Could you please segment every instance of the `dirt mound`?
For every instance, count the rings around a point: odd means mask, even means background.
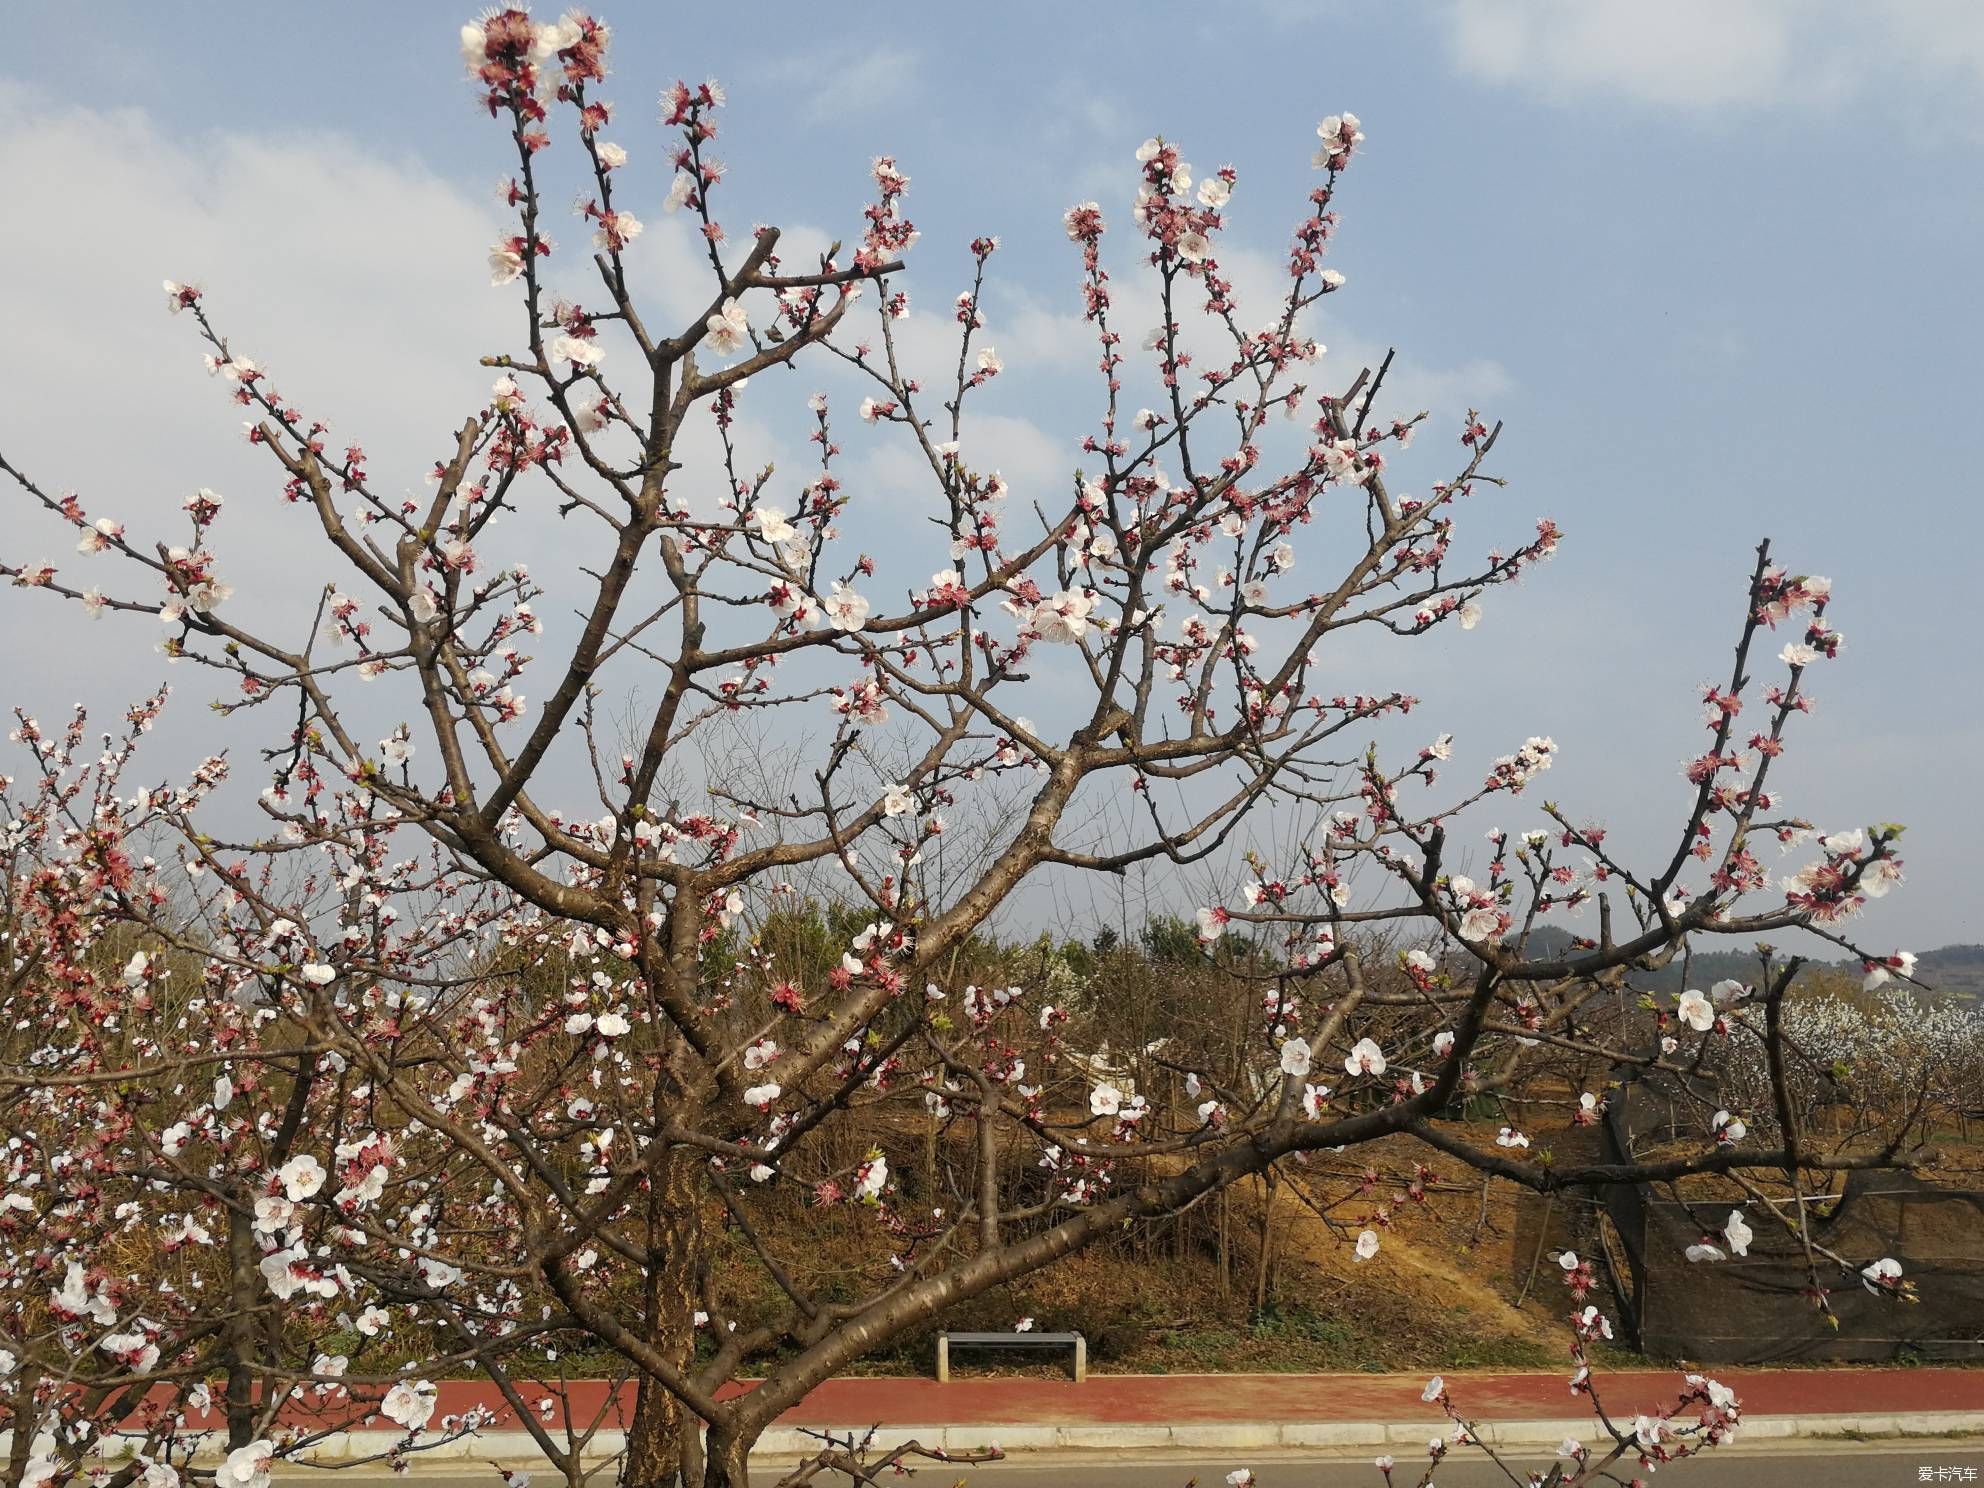
[[[946,1326],[1003,1328],[1028,1315],[1042,1328],[1082,1330],[1099,1369],[1146,1372],[1250,1372],[1450,1369],[1472,1367],[1558,1368],[1565,1360],[1568,1301],[1553,1256],[1565,1247],[1582,1248],[1587,1206],[1544,1199],[1501,1183],[1489,1187],[1417,1142],[1401,1136],[1358,1151],[1359,1166],[1325,1153],[1268,1186],[1256,1179],[1205,1201],[1188,1214],[1129,1236],[957,1310]],[[1421,1201],[1395,1204],[1376,1257],[1357,1261],[1354,1241],[1379,1207],[1404,1190],[1422,1162],[1437,1174]],[[914,1338],[863,1367],[884,1373],[928,1369],[934,1336]],[[1494,1126],[1469,1135],[1492,1145]],[[1264,1277],[1261,1252],[1264,1219],[1268,1253]],[[1380,1181],[1366,1186],[1364,1160]]]

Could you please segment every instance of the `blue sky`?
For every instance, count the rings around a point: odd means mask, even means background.
[[[1906,821],[1909,884],[1868,917],[1867,940],[1918,948],[1984,936],[1968,861],[1984,825],[1979,670],[1964,624],[1983,524],[1971,432],[1984,388],[1984,300],[1975,281],[1984,234],[1984,8],[1964,0],[1696,0],[1669,4],[1480,0],[1385,6],[1268,0],[1268,4],[927,6],[868,20],[800,5],[611,8],[616,138],[645,170],[627,204],[655,224],[666,179],[652,101],[676,75],[727,84],[725,217],[854,238],[871,155],[893,152],[913,178],[911,291],[937,311],[963,286],[969,238],[999,232],[989,332],[1008,362],[983,437],[1011,441],[1005,468],[1049,480],[1091,414],[1094,389],[1065,340],[1078,274],[1060,212],[1087,196],[1124,215],[1138,141],[1161,130],[1200,168],[1239,167],[1231,236],[1268,262],[1298,216],[1319,116],[1352,108],[1370,137],[1343,189],[1335,263],[1350,283],[1321,326],[1342,381],[1390,344],[1401,350],[1400,396],[1433,410],[1419,482],[1444,476],[1451,429],[1470,401],[1508,424],[1497,465],[1512,484],[1467,518],[1475,549],[1511,540],[1547,513],[1567,532],[1560,556],[1517,590],[1497,592],[1479,630],[1422,643],[1406,674],[1430,721],[1479,761],[1538,731],[1563,746],[1550,795],[1651,846],[1683,807],[1682,760],[1699,749],[1696,687],[1725,677],[1750,547],[1768,533],[1790,567],[1831,575],[1846,653],[1814,680],[1821,707],[1798,731],[1782,784],[1823,827]],[[130,521],[198,487],[268,485],[156,288],[163,275],[199,279],[242,346],[417,487],[438,438],[487,387],[474,357],[507,341],[509,305],[483,281],[503,140],[473,108],[456,54],[457,9],[417,3],[244,9],[205,25],[158,6],[20,6],[0,73],[0,168],[10,184],[17,348],[0,373],[0,448]],[[48,717],[77,696],[114,702],[151,670],[150,641],[110,622],[79,632],[28,596],[0,594],[0,620],[38,644],[10,648],[7,691]],[[8,558],[68,554],[64,539],[8,525]],[[656,231],[655,292],[668,299],[666,239]]]

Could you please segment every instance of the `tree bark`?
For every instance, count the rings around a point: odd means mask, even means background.
[[[42,1377],[39,1365],[33,1359],[21,1364],[15,1381],[10,1406],[11,1419],[8,1423],[11,1434],[5,1482],[9,1484],[24,1483],[40,1421],[35,1405],[35,1396]]]
[[[702,1241],[698,1161],[688,1148],[676,1148],[662,1161],[648,1194],[646,1231],[649,1255],[644,1285],[642,1324],[647,1341],[685,1371],[695,1347],[694,1313],[697,1307]],[[658,1381],[643,1374],[637,1386],[635,1409],[620,1474],[621,1488],[671,1488],[693,1470],[696,1454],[691,1438],[698,1425],[694,1416]]]
[[[712,1432],[708,1440],[706,1461],[701,1488],[749,1488],[748,1453],[752,1438],[724,1436]]]
[[[228,1449],[243,1447],[255,1439],[257,1420],[253,1363],[256,1352],[255,1309],[261,1297],[262,1278],[259,1269],[259,1248],[255,1242],[249,1208],[242,1203],[229,1211],[229,1303],[233,1312],[227,1324],[223,1356],[228,1366],[224,1389]]]
[[[1218,1193],[1216,1202],[1217,1214],[1217,1247],[1219,1286],[1219,1294],[1222,1302],[1230,1300],[1231,1288],[1231,1279],[1228,1222],[1228,1197],[1226,1189],[1222,1188]]]
[[[1252,1311],[1258,1316],[1264,1313],[1270,1289],[1273,1246],[1275,1235],[1273,1212],[1276,1198],[1277,1170],[1270,1166],[1261,1176],[1260,1242],[1257,1260]]]

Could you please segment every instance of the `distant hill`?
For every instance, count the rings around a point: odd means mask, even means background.
[[[1949,997],[1984,1005],[1984,944],[1949,945],[1919,954],[1914,976],[1933,991]],[[1688,965],[1688,982],[1700,988],[1727,977],[1753,983],[1760,963],[1753,948],[1697,953]],[[1530,939],[1531,954],[1551,957],[1567,949],[1573,936],[1557,926],[1539,928]],[[1653,990],[1683,991],[1683,969],[1679,960],[1658,972],[1637,974],[1634,981]],[[1859,964],[1842,959],[1834,962],[1813,962],[1800,978],[1828,970],[1858,974]]]
[[[1947,946],[1919,955],[1915,973],[1918,979],[1947,995],[1984,1004],[1984,945],[1968,944]]]

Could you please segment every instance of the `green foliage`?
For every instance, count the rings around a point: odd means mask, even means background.
[[[1189,922],[1176,916],[1158,916],[1146,923],[1141,936],[1145,954],[1150,961],[1163,965],[1195,965],[1203,960],[1196,927]]]
[[[1357,1333],[1339,1318],[1320,1312],[1300,1302],[1286,1303],[1271,1299],[1252,1320],[1251,1333],[1255,1339],[1295,1341],[1320,1344],[1335,1348],[1348,1348],[1356,1342]]]

